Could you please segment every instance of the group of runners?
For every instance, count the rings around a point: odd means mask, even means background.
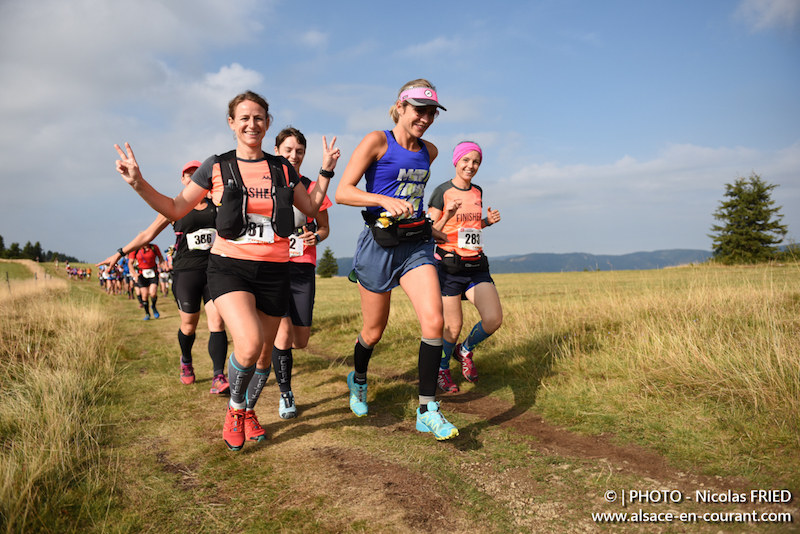
[[[315,181],[299,173],[308,146],[304,135],[295,128],[286,128],[275,137],[274,156],[261,147],[272,120],[266,99],[250,90],[232,99],[228,106],[228,123],[236,140],[236,150],[183,165],[181,180],[185,188],[173,199],[158,192],[143,178],[130,145],[117,146],[116,170],[159,215],[152,224],[101,264],[113,266],[134,251],[142,251],[171,222],[176,238],[172,267],[173,291],[182,321],[177,337],[181,352],[180,379],[186,385],[195,383],[192,349],[203,301],[210,333],[208,351],[214,368],[211,393],[230,395],[223,423],[222,436],[229,450],[240,450],[246,441],[262,441],[267,438],[254,409],[273,367],[280,391],[278,410],[281,419],[297,417],[297,407],[291,384],[293,350],[308,346],[315,295],[316,246],[330,234],[327,191],[341,153],[334,136],[330,143],[322,136],[322,164]],[[370,358],[388,323],[392,288],[399,286],[407,293],[419,321],[421,337],[418,355],[419,390],[416,428],[442,441],[456,436],[459,430],[442,415],[435,391],[458,392],[449,370],[451,357],[459,362],[463,377],[472,383],[478,379],[472,350],[502,325],[502,310],[483,250],[482,229],[501,221],[498,211],[489,208],[483,217],[482,190],[471,182],[482,162],[482,149],[471,140],[457,144],[453,153],[455,177],[436,188],[425,211],[424,192],[438,148],[422,138],[443,108],[432,83],[419,79],[404,84],[389,112],[395,127],[366,135],[350,157],[335,193],[336,203],[363,208],[364,228],[357,240],[350,280],[357,283],[362,308],[362,327],[354,347],[354,369],[346,376],[350,408],[359,418],[368,414],[368,369]],[[458,344],[462,323],[462,298],[474,304],[482,318]],[[153,311],[157,318],[155,285],[149,285]],[[228,357],[228,332],[234,349]]]

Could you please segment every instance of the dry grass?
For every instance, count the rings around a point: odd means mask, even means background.
[[[84,487],[77,498],[79,507],[103,477],[97,462],[100,458],[97,438],[102,421],[101,398],[107,382],[114,372],[113,345],[107,326],[109,322],[97,305],[67,300],[54,279],[45,289],[44,284],[15,286],[13,293],[0,301],[0,471],[0,526],[4,532],[57,531],[60,508],[75,505],[70,494],[76,486]]]
[[[52,276],[50,272],[54,269],[47,263],[47,269],[42,264],[28,260],[0,260],[0,271],[8,273],[9,277],[4,275],[0,281],[0,300],[7,299],[11,297],[25,297],[34,295],[47,290],[67,290],[67,281],[62,278]]]

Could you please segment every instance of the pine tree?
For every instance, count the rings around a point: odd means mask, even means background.
[[[338,274],[338,264],[329,246],[326,248],[322,256],[318,261],[317,272],[321,278],[329,278]]]
[[[774,258],[777,251],[776,245],[781,243],[788,230],[785,225],[780,224],[783,217],[779,212],[781,207],[773,207],[775,202],[771,199],[771,191],[778,185],[765,183],[758,174],[752,173],[749,178],[739,178],[732,184],[726,184],[725,200],[721,201],[718,209],[713,215],[715,219],[722,221],[723,225],[715,225],[710,229],[716,234],[709,234],[713,239],[712,249],[716,260],[726,264],[763,262]]]

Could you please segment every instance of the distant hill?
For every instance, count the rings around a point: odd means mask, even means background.
[[[683,249],[674,249],[649,252],[639,252],[622,255],[595,255],[584,253],[567,253],[563,254],[545,253],[533,253],[522,255],[495,257],[490,257],[491,272],[496,274],[507,273],[548,272],[569,272],[589,270],[647,270],[703,262],[713,255],[710,251]],[[337,262],[339,267],[339,275],[346,276],[352,268],[352,258],[338,258]]]

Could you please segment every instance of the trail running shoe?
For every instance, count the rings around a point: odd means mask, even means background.
[[[462,373],[465,379],[470,382],[476,382],[478,379],[478,374],[473,361],[473,352],[469,351],[462,351],[462,344],[458,344],[454,349],[453,356],[461,365]]]
[[[150,315],[148,314],[146,314],[143,319],[145,321],[149,321],[150,319]]]
[[[183,384],[188,385],[195,383],[195,375],[193,371],[193,367],[192,364],[185,364],[181,363],[181,371],[180,378]]]
[[[446,440],[458,436],[459,432],[457,428],[446,420],[439,410],[439,403],[431,400],[427,405],[427,410],[424,414],[420,413],[420,408],[417,409],[416,429],[421,432],[433,432],[434,436],[436,440]]]
[[[158,311],[154,309],[154,311],[153,315],[155,319],[157,319],[161,316],[160,315]]]
[[[260,442],[266,440],[266,432],[258,421],[254,411],[252,410],[247,410],[245,414],[244,423],[244,432],[246,440]]]
[[[288,419],[297,417],[297,410],[292,390],[281,394],[279,402],[279,416],[283,419]]]
[[[211,387],[210,392],[212,394],[222,394],[228,392],[229,388],[229,384],[226,378],[223,374],[219,374],[213,378]]]
[[[368,412],[367,397],[367,384],[359,385],[354,382],[354,371],[351,371],[347,377],[347,384],[350,392],[349,399],[350,407],[354,414],[359,417],[366,416]]]
[[[450,371],[449,369],[442,369],[440,368],[438,372],[437,383],[440,388],[444,391],[450,393],[459,393],[459,387],[453,382]]]
[[[245,439],[244,423],[245,423],[245,409],[234,409],[229,405],[227,409],[223,430],[223,439],[230,450],[236,451],[240,450],[243,446]]]

